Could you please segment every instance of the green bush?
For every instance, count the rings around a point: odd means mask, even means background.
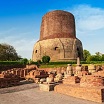
[[[21,58],[21,62],[25,65],[30,63],[29,62],[27,58],[23,58],[22,60]]]
[[[41,60],[37,60],[37,64],[40,65],[42,63]]]
[[[50,59],[50,57],[48,56],[43,56],[42,58],[42,62],[46,64],[47,63],[49,63]]]
[[[19,61],[0,61],[0,65],[22,65],[23,63]]]
[[[14,68],[24,68],[25,66],[22,62],[18,61],[0,61],[0,71],[1,71]]]

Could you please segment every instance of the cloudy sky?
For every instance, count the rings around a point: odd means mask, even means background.
[[[40,26],[42,18],[43,15],[50,11],[55,10],[63,10],[71,12],[73,15],[74,13],[76,24],[76,33],[77,37],[81,40],[83,44],[83,48],[89,50],[93,55],[95,52],[99,52],[104,53],[104,8],[104,0],[0,0],[0,43],[7,43],[15,47],[16,50],[18,54],[29,59],[32,57],[32,53],[33,47],[35,42],[38,41],[40,33]]]

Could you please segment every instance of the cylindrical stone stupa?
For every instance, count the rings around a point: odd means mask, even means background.
[[[75,25],[75,20],[73,14],[70,13],[65,11],[60,10],[57,10],[49,12],[43,16],[42,20],[40,33],[40,37],[39,41],[36,42],[34,46],[33,51],[32,60],[34,61],[41,60],[44,55],[46,55],[50,56],[51,61],[63,61],[72,60],[76,60],[79,55],[77,54],[81,54],[80,55],[81,60],[83,57],[83,49],[82,44],[80,40],[76,38]]]

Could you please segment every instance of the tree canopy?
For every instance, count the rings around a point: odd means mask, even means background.
[[[99,53],[101,52],[96,52],[95,55],[91,55],[89,51],[87,50],[83,50],[84,61],[104,61],[104,54]]]
[[[83,50],[83,54],[84,60],[85,62],[89,56],[91,56],[90,52],[87,50]]]
[[[0,60],[3,61],[12,61],[17,60],[21,57],[20,56],[19,57],[16,51],[13,46],[12,46],[8,44],[0,44]]]

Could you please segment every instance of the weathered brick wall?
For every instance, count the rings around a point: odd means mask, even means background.
[[[33,61],[41,60],[44,55],[46,55],[50,56],[52,62],[53,61],[57,61],[66,60],[64,61],[69,60],[75,60],[77,57],[77,48],[81,49],[80,50],[81,58],[83,58],[83,49],[81,41],[75,38],[76,39],[72,38],[56,38],[54,39],[50,39],[39,41],[34,45],[33,53],[32,58]]]
[[[80,82],[80,86],[87,87],[97,87],[104,86],[104,78],[102,77],[95,76],[89,75],[84,76],[82,77]]]
[[[78,57],[78,53],[77,49],[79,49],[81,57],[82,60],[83,58],[83,49],[82,44],[80,40],[76,38],[75,24],[75,20],[73,14],[70,13],[65,11],[57,10],[55,11],[49,12],[45,15],[43,16],[41,26],[40,34],[40,38],[38,42],[34,45],[32,59],[34,61],[41,60],[44,55],[46,55],[50,56],[52,62],[53,61],[61,61],[74,60]]]
[[[77,76],[71,76],[67,77],[65,80],[64,78],[63,84],[67,84],[68,85],[73,84],[71,85],[78,83],[80,83],[80,78]]]
[[[104,101],[104,88],[89,87],[81,87],[78,85],[66,85],[63,84],[55,86],[54,91],[60,93],[64,94],[78,98],[80,98],[93,101],[96,102],[100,102],[100,103]]]
[[[40,40],[46,39],[57,38],[71,38],[69,37],[74,38],[76,37],[75,30],[75,22],[74,17],[71,13],[64,11],[57,10],[55,11],[49,12],[45,15],[43,16],[42,21],[40,35]]]

